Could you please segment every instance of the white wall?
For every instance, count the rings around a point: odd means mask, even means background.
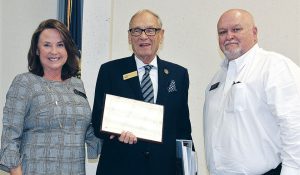
[[[207,174],[205,167],[202,131],[202,109],[205,87],[221,61],[221,55],[217,44],[216,23],[220,14],[227,9],[237,7],[246,9],[253,13],[259,29],[260,46],[279,52],[293,59],[296,63],[300,65],[300,0],[291,0],[284,2],[280,0],[246,0],[242,1],[230,0],[223,1],[215,0],[191,0],[187,1],[173,0],[128,0],[124,1],[116,0],[106,1],[91,0],[85,1],[83,39],[82,77],[86,87],[91,106],[93,101],[94,87],[98,70],[101,64],[108,60],[130,55],[131,51],[127,41],[128,22],[132,14],[140,9],[149,8],[156,12],[161,16],[165,30],[165,41],[159,55],[164,59],[178,63],[188,68],[190,75],[190,97],[189,101],[194,141],[198,152],[200,172],[201,175]],[[57,0],[28,0],[24,1],[14,0],[0,0],[0,99],[0,120],[2,116],[2,110],[5,100],[5,95],[14,76],[27,70],[27,52],[29,48],[31,35],[40,21],[44,19],[57,17]],[[89,164],[88,175],[93,173],[95,167]],[[0,122],[0,133],[3,125]]]
[[[84,83],[90,105],[93,106],[93,99],[95,86],[99,68],[101,64],[109,60],[110,56],[111,42],[111,2],[109,1],[90,0],[84,2],[83,26],[82,49],[82,59],[81,63],[82,71],[82,79]]]
[[[150,9],[158,13],[162,19],[165,30],[165,38],[163,46],[159,54],[161,58],[178,63],[188,68],[190,75],[190,92],[189,101],[194,142],[198,153],[200,174],[203,175],[207,173],[204,156],[202,117],[202,109],[204,97],[204,91],[207,84],[217,69],[222,58],[218,46],[216,30],[216,24],[219,17],[225,10],[232,8],[243,8],[248,10],[253,13],[257,23],[259,34],[259,40],[260,46],[266,49],[276,51],[289,57],[299,65],[300,63],[300,0],[290,0],[286,3],[281,0],[246,0],[242,1],[230,0],[223,1],[215,0],[191,0],[187,1],[173,0],[138,0],[128,0],[124,1],[116,0],[111,0],[110,4],[106,2],[99,2],[90,9],[94,13],[84,17],[90,21],[94,20],[103,25],[99,26],[99,24],[84,22],[84,31],[84,36],[90,39],[83,39],[83,77],[91,102],[94,94],[94,86],[98,70],[101,64],[106,61],[130,55],[131,51],[127,39],[128,23],[132,14],[138,10],[146,8]],[[93,2],[85,1],[85,5],[91,2],[90,7]]]
[[[1,100],[0,107],[0,134],[2,131],[2,111],[5,101],[5,95],[15,75],[21,73],[28,71],[27,68],[27,53],[29,49],[31,37],[34,31],[37,27],[40,22],[48,18],[57,18],[57,14],[58,0],[28,0],[24,1],[14,0],[1,0],[0,5],[1,9],[0,10],[1,15],[0,26],[0,77],[0,102]]]

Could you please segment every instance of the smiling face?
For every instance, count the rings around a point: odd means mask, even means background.
[[[158,30],[154,36],[147,36],[144,31],[140,36],[132,36],[130,32],[128,32],[128,38],[129,42],[132,46],[133,51],[136,56],[142,61],[146,64],[149,64],[154,58],[159,48],[159,46],[163,38],[164,30]],[[158,18],[156,17],[152,14],[148,12],[142,12],[133,17],[133,18],[130,23],[130,29],[137,28],[141,29],[150,28],[161,28],[161,24],[159,22]]]
[[[224,13],[220,18],[218,22],[217,27],[219,39],[219,45],[224,54],[228,60],[232,60],[237,58],[241,56],[253,47],[257,42],[257,28],[255,27],[253,18],[249,12],[242,10],[234,9],[236,10],[230,10]]]
[[[40,61],[44,71],[44,76],[45,78],[50,77],[47,79],[51,79],[51,77],[60,77],[61,75],[63,65],[66,63],[68,56],[64,43],[59,32],[55,29],[45,29],[40,34],[37,47],[38,47],[37,51],[37,55],[39,55]]]

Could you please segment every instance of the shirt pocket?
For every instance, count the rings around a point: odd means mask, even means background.
[[[233,84],[228,94],[228,95],[225,106],[226,106],[225,109],[227,112],[234,112],[245,111],[247,108],[247,87],[245,83],[235,83],[237,84]]]

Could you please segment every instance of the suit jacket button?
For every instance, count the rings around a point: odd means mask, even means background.
[[[146,151],[145,153],[144,151],[144,155],[146,159],[149,159],[150,157],[150,152]]]

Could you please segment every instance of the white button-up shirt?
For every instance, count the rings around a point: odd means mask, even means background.
[[[239,58],[231,61],[225,59],[220,70],[214,77],[206,90],[206,96],[204,108],[204,125],[206,156],[207,164],[211,174],[216,175],[253,175],[262,174],[276,167],[282,161],[282,168],[281,175],[300,175],[300,68],[287,58],[274,52],[268,52],[260,48],[256,44],[252,49]]]

